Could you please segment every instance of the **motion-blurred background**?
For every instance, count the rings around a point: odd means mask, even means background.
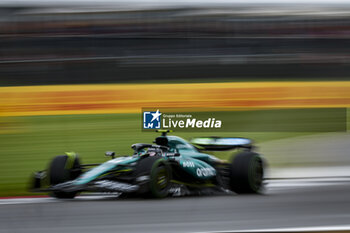
[[[350,104],[350,5],[344,1],[331,2],[323,1],[296,2],[260,1],[90,1],[0,1],[0,195],[27,195],[25,187],[29,176],[32,171],[44,168],[52,156],[73,150],[81,154],[83,162],[100,162],[104,160],[103,151],[114,150],[119,154],[128,154],[130,145],[136,142],[150,142],[155,135],[141,132],[140,112],[142,107],[214,107],[251,110],[261,109],[326,108],[347,108]],[[338,174],[344,171],[338,167],[350,165],[348,142],[349,137],[345,132],[316,134],[316,132],[253,132],[219,132],[217,136],[244,136],[254,138],[269,161],[272,168],[335,167]],[[189,139],[204,133],[180,132],[179,136]],[[228,155],[217,155],[224,158]]]
[[[328,78],[332,80],[347,77],[349,73],[349,52],[350,6],[346,2],[330,3],[294,2],[277,3],[262,1],[246,1],[246,3],[231,1],[195,1],[191,4],[185,1],[103,1],[99,3],[91,1],[61,1],[46,3],[42,1],[26,1],[15,3],[11,1],[0,3],[0,33],[1,37],[0,58],[0,66],[1,83],[6,85],[82,83],[93,83],[160,80],[211,81],[215,78],[244,80],[251,79],[261,80],[267,79],[304,78],[311,79]]]

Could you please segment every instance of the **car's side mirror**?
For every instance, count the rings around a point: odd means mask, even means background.
[[[115,152],[111,151],[107,151],[106,153],[105,151],[105,156],[107,157],[111,157],[113,160],[115,157]]]

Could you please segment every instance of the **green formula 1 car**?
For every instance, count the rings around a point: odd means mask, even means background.
[[[193,193],[199,193],[203,190],[221,190],[226,192],[245,193],[260,193],[263,187],[264,167],[264,161],[260,154],[253,151],[254,147],[251,140],[246,138],[222,138],[218,137],[196,138],[189,142],[179,137],[166,135],[169,131],[158,130],[163,134],[155,139],[154,144],[137,143],[130,146],[134,151],[132,156],[115,157],[115,152],[106,152],[106,156],[112,157],[107,162],[100,164],[81,164],[77,155],[72,152],[57,156],[52,160],[47,170],[35,172],[32,179],[31,190],[38,192],[47,192],[57,198],[74,198],[78,193],[86,191],[99,192],[115,192],[121,194],[138,195],[159,198],[163,198],[167,196],[185,195]],[[232,150],[232,161],[223,161],[209,154],[210,151],[222,151],[225,150]]]

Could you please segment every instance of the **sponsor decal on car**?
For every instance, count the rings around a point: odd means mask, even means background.
[[[113,181],[106,180],[102,180],[94,183],[94,186],[97,188],[104,188],[110,190],[120,191],[125,192],[132,192],[138,190],[139,186],[137,185],[132,185],[130,184]]]
[[[197,168],[196,171],[197,176],[201,177],[214,176],[216,175],[216,172],[214,168]]]
[[[182,164],[183,167],[195,167],[195,166],[194,162],[190,161],[184,161]]]

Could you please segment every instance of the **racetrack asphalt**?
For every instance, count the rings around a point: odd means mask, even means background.
[[[0,200],[0,232],[25,232],[29,233],[46,232],[60,233],[65,232],[157,232],[213,232],[218,231],[299,227],[348,225],[350,221],[350,178],[333,178],[332,179],[286,180],[275,180],[268,183],[265,195],[241,195],[229,194],[213,196],[180,197],[157,200],[133,199],[121,199],[111,196],[95,196],[79,197],[73,200],[58,200],[50,198],[38,198],[27,201],[18,199]]]

